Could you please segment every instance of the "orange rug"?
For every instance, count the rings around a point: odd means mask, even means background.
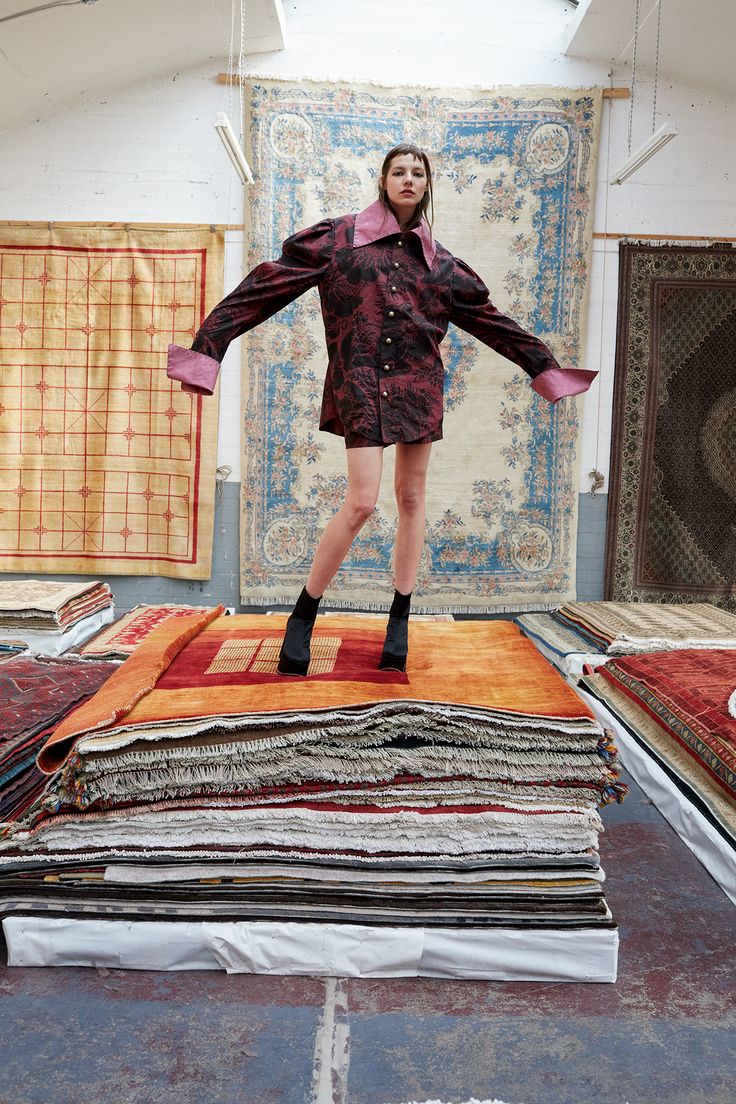
[[[39,766],[50,773],[62,765],[79,736],[112,728],[135,728],[207,717],[258,716],[266,724],[270,715],[293,714],[297,720],[332,710],[358,710],[368,706],[399,702],[431,703],[439,709],[468,709],[494,716],[557,718],[564,722],[590,724],[594,717],[573,690],[510,621],[410,623],[410,654],[407,674],[377,670],[385,632],[384,624],[349,615],[318,618],[313,637],[313,672],[305,679],[277,675],[276,664],[286,617],[259,615],[218,616],[221,608],[167,621],[154,631],[93,698],[63,722],[40,753]]]

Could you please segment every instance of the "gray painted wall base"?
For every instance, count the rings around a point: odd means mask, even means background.
[[[193,581],[152,576],[127,576],[99,575],[111,586],[117,610],[124,611],[140,604],[175,603],[194,605],[213,605],[220,603],[243,612],[263,612],[263,607],[241,606],[239,588],[239,482],[222,483],[216,500],[212,568],[210,580]],[[578,600],[585,601],[600,600],[603,596],[603,576],[607,496],[600,494],[593,496],[587,493],[579,495],[579,527],[577,561],[577,578]],[[52,573],[52,577],[83,580],[91,576],[69,575],[56,576]],[[17,574],[0,574],[0,578],[20,579],[28,576]]]

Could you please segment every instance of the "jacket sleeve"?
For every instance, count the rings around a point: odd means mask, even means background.
[[[260,264],[227,296],[209,314],[198,331],[189,350],[169,345],[167,375],[180,381],[184,390],[204,394],[213,394],[222,358],[233,340],[270,317],[312,287],[318,284],[327,272],[334,248],[334,220],[325,220],[297,233],[283,243],[282,254],[278,259]]]
[[[499,312],[491,302],[488,289],[482,280],[464,261],[454,258],[452,300],[450,321],[521,367],[532,379],[531,388],[552,403],[565,396],[586,392],[598,372],[581,369],[562,368],[544,343],[521,328],[515,321]]]

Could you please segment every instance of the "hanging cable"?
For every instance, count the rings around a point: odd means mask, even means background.
[[[245,0],[240,0],[240,48],[238,62],[239,111],[239,131],[241,146],[243,145],[244,105],[244,69],[245,47]]]
[[[656,128],[656,111],[659,67],[660,45],[662,0],[658,0],[657,35],[656,40],[655,63],[654,85],[653,94],[652,129],[653,134]]]
[[[233,86],[235,77],[234,68],[235,34],[235,13],[237,0],[231,0],[231,15],[228,56],[227,71],[227,81],[223,89],[222,109],[229,117],[232,113],[234,97],[234,90]],[[233,177],[231,173],[228,178],[227,209],[227,223],[232,222],[232,205]]]
[[[632,73],[632,83],[628,130],[628,155],[631,156],[632,130],[636,81],[637,50],[640,15],[640,0],[636,0],[635,17],[635,24],[633,46]]]
[[[590,494],[593,495],[604,487],[605,479],[599,468],[601,425],[603,359],[603,342],[606,289],[608,213],[611,135],[613,98],[608,98],[608,130],[606,146],[606,159],[604,205],[603,252],[601,298],[599,329],[599,369],[596,424],[595,459],[594,469],[590,471],[591,485]],[[613,89],[613,68],[608,72],[609,80],[609,87]]]

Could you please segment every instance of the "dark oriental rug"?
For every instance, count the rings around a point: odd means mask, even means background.
[[[666,246],[633,243],[621,245],[616,369],[606,565],[606,598],[622,601],[710,602],[736,612],[736,251],[727,246]]]
[[[619,658],[597,668],[595,674],[582,678],[582,684],[609,707],[626,726],[638,744],[648,752],[677,786],[732,846],[736,849],[736,720],[728,706],[736,688],[736,651],[729,649],[686,649]]]
[[[0,730],[0,835],[4,824],[22,813],[40,793],[48,778],[36,768],[36,756],[40,748],[59,723],[79,705],[93,696],[118,667],[118,663],[99,661],[84,661],[74,657],[17,656],[0,664],[0,700],[2,719]]]

